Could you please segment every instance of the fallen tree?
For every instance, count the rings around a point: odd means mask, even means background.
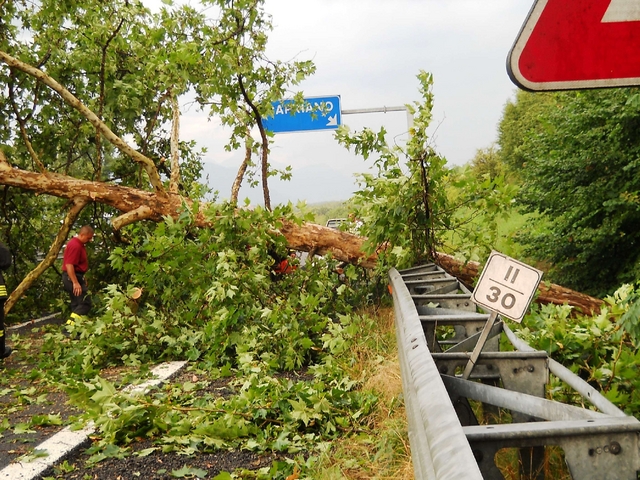
[[[542,282],[538,289],[538,294],[535,301],[542,304],[553,304],[560,305],[567,304],[575,308],[584,314],[598,314],[604,302],[600,299],[595,298],[590,296],[552,283]],[[435,260],[446,272],[457,278],[468,288],[472,290],[474,286],[474,282],[478,277],[482,265],[477,262],[463,262],[454,258],[450,255],[438,253]]]
[[[185,206],[190,207],[194,204],[190,199],[171,192],[159,193],[101,182],[88,181],[49,172],[45,173],[32,172],[12,167],[0,150],[0,184],[71,200],[84,199],[88,202],[96,202],[108,205],[120,211],[122,215],[113,219],[112,224],[116,230],[134,222],[143,220],[160,221],[165,217],[177,218]],[[297,224],[283,218],[283,225],[279,232],[286,238],[289,248],[323,255],[330,253],[338,260],[369,268],[375,265],[376,256],[367,254],[363,250],[364,238],[311,223]],[[197,226],[206,227],[210,221],[200,212],[194,221]]]
[[[180,170],[177,96],[186,91],[189,85],[217,79],[221,82],[214,90],[200,90],[204,104],[215,101],[231,102],[224,114],[238,119],[244,137],[252,124],[260,124],[261,111],[250,115],[237,108],[237,98],[243,98],[250,107],[261,99],[248,94],[274,84],[272,75],[262,78],[257,59],[262,57],[241,52],[256,64],[257,75],[250,89],[236,70],[226,71],[229,85],[214,70],[201,79],[202,64],[197,63],[188,82],[184,81],[185,65],[177,64],[162,75],[145,76],[145,72],[135,70],[143,57],[148,62],[154,52],[160,57],[159,64],[166,64],[164,44],[141,46],[139,51],[130,49],[137,42],[127,42],[126,32],[137,31],[136,27],[123,30],[122,25],[149,25],[125,16],[111,26],[107,37],[95,37],[95,46],[84,40],[74,47],[91,46],[83,57],[97,62],[91,68],[77,65],[69,71],[66,63],[44,48],[41,58],[34,58],[32,46],[19,55],[30,61],[22,61],[18,55],[0,51],[0,62],[8,67],[0,72],[9,89],[9,100],[5,114],[7,131],[18,127],[5,149],[16,157],[8,159],[0,149],[0,185],[69,200],[65,217],[43,261],[21,281],[5,305],[6,312],[40,274],[52,265],[74,224],[85,207],[96,203],[108,205],[121,213],[110,221],[116,231],[135,222],[146,220],[158,222],[167,217],[177,218],[184,209],[192,206],[194,201],[179,193]],[[371,269],[376,263],[377,255],[364,252],[365,238],[309,223],[299,224],[283,219],[278,232],[283,235],[290,248],[320,255],[331,254],[338,260]],[[217,48],[231,38],[254,34],[261,38],[261,25],[236,24],[236,20],[254,18],[254,6],[247,12],[228,11],[231,23],[220,22],[219,31],[213,32],[203,25],[206,36],[195,38],[199,50],[202,46],[202,38],[211,38],[210,57],[216,58]],[[165,187],[159,168],[166,169],[163,159],[149,151],[149,139],[163,121],[171,121],[171,168],[161,171],[169,180],[169,188]],[[539,298],[554,303],[567,303],[593,312],[599,305],[597,300],[557,286],[544,287]],[[274,99],[284,92],[284,86],[313,69],[303,62],[284,68],[274,65],[277,81],[271,93]],[[479,269],[471,264],[458,264],[437,255],[444,268],[471,285]],[[105,112],[120,112],[123,104],[152,105],[149,109],[105,118]],[[269,208],[266,163],[267,146],[263,136],[262,159],[265,205]],[[81,178],[54,172],[69,171],[77,159],[85,159],[85,170],[74,170]],[[124,172],[121,177],[102,175],[108,153],[112,169]],[[206,227],[212,221],[200,212],[195,219],[195,225]],[[117,94],[126,80],[132,82],[127,94]],[[129,137],[138,139],[138,148],[129,145],[124,139]],[[77,31],[84,39],[88,28],[80,24]],[[69,143],[56,144],[55,139],[69,139]],[[51,125],[60,127],[60,131],[48,131]],[[55,74],[66,81],[64,85],[54,78]],[[139,131],[135,128],[138,121],[145,127]],[[110,61],[114,65],[112,70],[105,68]],[[157,79],[165,79],[165,83],[154,84]],[[105,177],[112,181],[93,181]],[[245,164],[252,154],[249,148]],[[171,109],[164,105],[170,99]],[[75,135],[84,135],[81,142]],[[237,184],[233,191],[237,199]],[[51,34],[59,35],[54,27]],[[175,40],[168,39],[173,48]],[[187,43],[183,50],[194,45]],[[87,71],[101,73],[88,75]]]
[[[190,207],[193,202],[189,199],[173,193],[162,194],[100,182],[94,182],[52,173],[37,173],[14,168],[8,162],[4,155],[0,150],[0,184],[73,200],[83,199],[87,202],[97,202],[106,204],[122,212],[122,215],[113,220],[114,228],[118,229],[133,222],[143,220],[160,221],[165,217],[177,217],[185,205]],[[338,260],[372,269],[376,262],[377,254],[367,254],[363,249],[365,238],[345,232],[310,223],[297,224],[283,218],[280,233],[284,236],[290,248],[320,255],[331,254]],[[555,284],[544,283],[540,286],[537,301],[541,303],[568,304],[585,313],[598,313],[603,301]],[[448,273],[460,279],[471,290],[480,270],[480,264],[476,262],[462,262],[449,255],[438,253],[435,261]],[[197,226],[206,227],[210,222],[200,213],[195,222]],[[62,244],[58,243],[51,257],[55,258]],[[9,304],[15,303],[15,298],[12,298]]]
[[[69,211],[72,215],[64,222],[57,239],[52,245],[45,258],[35,270],[25,277],[6,302],[5,309],[7,313],[18,299],[47,267],[52,265],[59,253],[69,233],[74,219],[82,208],[93,202],[101,203],[119,210],[122,214],[112,220],[113,227],[117,230],[137,221],[148,220],[157,222],[166,217],[177,218],[185,207],[192,207],[193,201],[170,191],[149,191],[102,182],[90,181],[48,172],[41,173],[28,171],[13,167],[8,161],[4,153],[0,150],[0,184],[8,186],[70,200],[73,206]],[[375,265],[376,256],[365,253],[363,249],[364,238],[311,223],[303,223],[299,225],[286,219],[282,219],[282,228],[277,232],[284,236],[290,248],[320,255],[331,254],[338,260],[370,268]],[[207,227],[211,223],[202,212],[195,217],[195,224],[200,227]]]

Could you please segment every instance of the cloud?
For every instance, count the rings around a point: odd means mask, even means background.
[[[272,205],[291,202],[295,204],[299,201],[305,201],[309,203],[315,203],[329,201],[343,201],[349,199],[355,190],[354,178],[349,174],[334,169],[319,165],[312,165],[295,169],[291,181],[284,181],[271,177],[269,181],[270,196]],[[212,163],[206,163],[203,175],[212,189],[218,191],[220,200],[226,200],[230,198],[231,187],[237,172],[234,168]],[[245,181],[239,193],[239,202],[243,203],[245,198],[249,199],[252,205],[263,205],[263,195],[261,186],[250,188]]]
[[[274,29],[269,38],[268,55],[272,60],[313,59],[318,72],[300,85],[306,96],[341,95],[343,110],[399,106],[419,100],[417,73],[423,69],[434,74],[434,119],[430,131],[438,151],[452,164],[462,164],[472,159],[478,149],[488,147],[496,138],[497,127],[504,106],[515,90],[506,73],[506,57],[531,5],[531,0],[265,0],[265,10],[273,16]],[[370,165],[338,145],[331,132],[277,134],[271,149],[270,162],[278,168],[291,164],[295,180],[285,187],[274,188],[274,199],[282,192],[292,199],[314,196],[348,195],[352,188],[344,186],[346,182],[353,186],[353,173],[366,170]],[[243,158],[243,152],[226,153],[223,148],[230,132],[190,110],[182,121],[182,137],[194,139],[208,148],[206,161],[235,171]],[[406,138],[407,121],[403,112],[380,114],[343,115],[343,122],[355,130],[367,127],[377,131],[383,126],[389,133],[388,139],[402,144]],[[323,171],[329,179],[319,187],[313,179],[324,178]],[[222,190],[230,190],[231,183]]]

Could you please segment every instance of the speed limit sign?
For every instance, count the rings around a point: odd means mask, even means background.
[[[472,301],[479,305],[517,322],[521,322],[525,314],[541,280],[543,272],[493,250],[488,259],[472,296]]]

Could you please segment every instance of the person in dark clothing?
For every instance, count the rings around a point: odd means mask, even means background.
[[[11,253],[7,247],[2,243],[0,241],[0,359],[3,359],[9,356],[12,352],[12,348],[6,345],[6,340],[4,320],[4,308],[6,300],[8,297],[7,289],[2,272],[10,267],[12,259]]]
[[[285,274],[289,274],[296,270],[297,266],[291,262],[295,257],[295,253],[290,253],[289,256],[285,257],[277,253],[276,249],[269,249],[268,253],[273,259],[273,263],[271,267],[270,274],[270,278],[274,281],[278,280],[281,276]]]
[[[64,289],[69,293],[70,297],[71,317],[67,323],[72,324],[77,320],[84,318],[89,312],[92,306],[91,298],[87,291],[87,284],[84,276],[88,268],[88,261],[85,246],[93,237],[94,233],[93,228],[88,225],[84,225],[79,231],[67,244],[64,251],[62,280]]]

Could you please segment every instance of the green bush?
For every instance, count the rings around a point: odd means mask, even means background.
[[[637,366],[640,361],[640,352],[638,348],[638,315],[640,290],[630,285],[624,285],[611,296],[607,297],[600,314],[594,316],[576,315],[569,306],[546,305],[533,307],[532,311],[516,329],[521,337],[536,349],[547,351],[551,357],[571,370],[597,389],[607,398],[630,415],[640,416],[640,379],[637,374]],[[583,401],[560,381],[552,378],[550,394],[554,399],[582,405]]]

